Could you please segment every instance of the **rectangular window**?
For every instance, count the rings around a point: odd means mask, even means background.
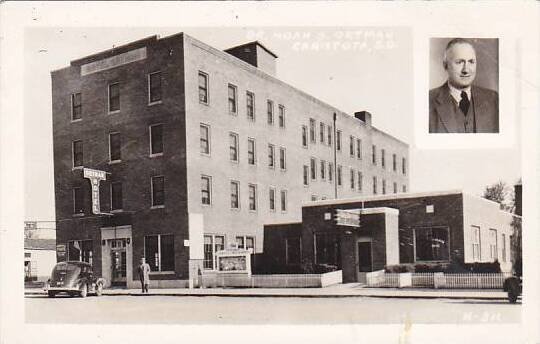
[[[238,141],[238,134],[234,133],[229,133],[230,149],[230,160],[236,162],[238,162],[239,158],[238,149],[239,142]]]
[[[303,167],[303,185],[305,186],[309,185],[309,166],[305,165]]]
[[[318,233],[314,235],[314,242],[315,250],[314,255],[316,260],[316,264],[324,264],[338,266],[340,261],[341,253],[340,255],[340,250],[339,235],[332,233]]]
[[[416,261],[449,261],[449,237],[448,228],[416,228],[414,233],[415,243]]]
[[[249,200],[249,210],[252,211],[256,211],[257,209],[257,194],[256,185],[252,184],[249,184],[248,186]]]
[[[357,159],[362,159],[362,143],[361,139],[357,139],[356,142],[356,153]]]
[[[109,112],[119,111],[120,109],[120,87],[119,89],[120,84],[119,83],[115,83],[113,84],[109,84],[108,88],[109,104]]]
[[[275,211],[275,189],[271,187],[269,190],[269,207],[270,211]]]
[[[203,263],[204,269],[210,270],[217,269],[217,263],[215,253],[224,250],[225,247],[224,242],[225,244],[224,236],[216,235],[204,235],[204,259]]]
[[[152,196],[152,206],[163,206],[164,204],[164,177],[162,176],[155,176],[151,178]]]
[[[376,146],[374,145],[372,145],[372,162],[375,166],[376,164]]]
[[[67,247],[68,255],[68,260],[73,261],[80,261],[89,263],[93,264],[93,240],[77,240],[75,241],[68,241],[68,249]]]
[[[310,161],[310,170],[311,180],[316,180],[316,160],[315,158],[311,158]]]
[[[385,149],[381,149],[381,164],[382,168],[385,168]]]
[[[110,133],[109,136],[109,161],[111,162],[116,161],[120,161],[121,159],[121,137],[120,133]]]
[[[323,160],[321,160],[320,163],[320,176],[321,180],[325,180],[326,178],[326,162]]]
[[[336,147],[337,151],[341,151],[341,131],[338,130],[336,134]]]
[[[333,142],[332,141],[332,127],[333,126],[329,125],[327,127],[327,135],[328,145],[331,146],[332,146]]]
[[[237,113],[237,87],[229,83],[228,88],[228,99],[229,113],[232,114],[236,115]]]
[[[353,157],[354,157],[355,153],[354,146],[355,138],[352,136],[350,136],[350,146],[349,144],[350,152],[350,156]]]
[[[72,121],[78,120],[82,118],[82,98],[81,93],[75,93],[71,95],[72,115]]]
[[[123,208],[123,203],[122,186],[122,182],[113,182],[109,185],[111,185],[111,211],[118,210],[122,210]]]
[[[310,141],[311,143],[315,143],[316,142],[315,131],[316,122],[315,119],[310,118],[309,123],[309,131]]]
[[[236,239],[236,247],[239,249],[244,249],[245,245],[245,237],[243,236],[237,236]]]
[[[161,101],[162,97],[162,95],[161,72],[155,72],[148,75],[149,100],[149,104]]]
[[[383,195],[386,194],[386,180],[383,179],[382,182],[382,193]]]
[[[377,178],[375,175],[373,178],[373,194],[377,194]]]
[[[502,237],[502,262],[506,262],[507,261],[506,256],[506,236],[503,232]]]
[[[328,178],[329,182],[331,182],[333,181],[334,167],[333,163],[329,162],[328,165]]]
[[[489,230],[490,236],[490,257],[493,261],[498,260],[497,243],[497,230],[495,229],[491,229]]]
[[[397,193],[398,191],[397,183],[395,181],[393,184],[393,193]]]
[[[158,124],[150,126],[150,139],[151,143],[150,148],[150,155],[164,154],[163,153],[163,125],[161,124]]]
[[[363,187],[363,175],[361,171],[358,171],[357,180],[357,185],[358,191],[362,191]]]
[[[311,195],[311,201],[317,201],[317,195]]]
[[[319,141],[322,143],[320,144],[324,144],[325,136],[325,124],[321,122],[320,125],[320,136]]]
[[[256,161],[256,146],[255,139],[251,138],[248,138],[248,164],[251,165],[255,165]]]
[[[281,196],[281,211],[283,212],[287,211],[287,191],[285,190],[281,190],[280,194]]]
[[[341,186],[342,184],[342,167],[343,166],[339,165],[337,167],[337,182],[338,186]]]
[[[405,193],[407,192],[407,187],[408,186],[404,185],[402,187],[402,192]]]
[[[200,152],[203,154],[210,154],[210,128],[209,126],[204,124],[200,124]]]
[[[278,109],[279,111],[278,119],[280,128],[284,128],[285,126],[285,108],[283,105],[279,105]]]
[[[394,167],[392,167],[394,172],[397,171],[397,158],[396,154],[393,154],[392,157],[392,166]]]
[[[237,248],[239,249],[243,249],[247,250],[251,249],[254,250],[254,237],[248,236],[236,236],[236,240]]]
[[[199,102],[203,103],[204,104],[208,104],[209,100],[208,93],[208,76],[206,73],[199,71],[198,74],[198,80],[199,98]]]
[[[275,124],[274,123],[274,105],[273,101],[269,100],[267,100],[267,123],[271,125]]]
[[[405,175],[406,173],[406,159],[404,158],[402,158],[402,174]]]
[[[308,145],[307,131],[307,127],[306,126],[302,126],[302,147],[305,147],[305,149]]]
[[[238,209],[240,204],[239,197],[239,182],[237,181],[231,181],[231,208],[234,209]]]
[[[254,94],[251,92],[247,91],[246,94],[246,102],[247,118],[254,121],[255,119],[255,105]]]
[[[286,241],[286,246],[285,244],[286,250],[286,264],[291,265],[297,265],[301,263],[301,242],[300,237],[290,237],[285,239]]]
[[[144,253],[147,263],[150,265],[151,271],[164,271],[171,272],[175,270],[175,261],[174,238],[173,234],[161,235],[153,235],[145,236],[144,245]]]
[[[77,140],[72,142],[73,165],[74,169],[76,167],[82,167],[83,165],[83,141],[81,140]]]
[[[210,205],[211,203],[211,186],[212,188],[211,181],[211,177],[209,176],[202,175],[201,178],[201,200],[203,205]]]
[[[74,187],[73,190],[73,213],[76,214],[80,214],[84,213],[84,198],[83,189],[80,187]]]
[[[274,168],[275,164],[275,149],[274,145],[270,144],[268,146],[268,167],[273,168]]]
[[[473,260],[478,261],[482,260],[481,259],[481,240],[480,227],[476,226],[471,226],[472,232],[471,231],[472,238],[471,243],[472,241],[472,250]]]
[[[350,171],[350,186],[351,190],[354,190],[356,188],[355,175],[356,175],[355,170],[351,168]]]
[[[280,149],[280,158],[279,156],[280,162],[280,169],[282,170],[286,170],[286,149],[282,147]]]

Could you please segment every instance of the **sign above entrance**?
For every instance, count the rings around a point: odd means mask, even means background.
[[[88,168],[83,168],[83,177],[89,179],[91,184],[92,208],[92,212],[95,214],[108,215],[112,215],[107,213],[102,213],[100,209],[99,185],[101,180],[106,180],[106,176],[107,172]]]
[[[343,226],[356,227],[360,227],[360,219],[361,209],[349,209],[345,210],[341,209],[336,209],[335,216],[336,225]]]

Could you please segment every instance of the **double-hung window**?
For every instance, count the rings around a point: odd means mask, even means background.
[[[121,110],[120,109],[120,84],[118,83],[112,83],[114,84],[109,84],[108,89],[108,102],[109,112],[113,112]]]
[[[362,159],[362,141],[361,139],[357,139],[356,142],[356,151],[357,159]]]
[[[274,104],[272,100],[267,100],[267,122],[269,125],[273,125],[274,123]]]
[[[308,146],[307,128],[306,126],[302,126],[302,147],[307,148]]]
[[[156,207],[163,206],[164,204],[164,177],[162,176],[155,176],[151,178],[151,187],[152,203],[152,207]]]
[[[274,168],[275,166],[275,146],[272,144],[268,144],[268,167],[270,168]]]
[[[325,124],[322,122],[320,122],[320,130],[319,134],[320,136],[319,141],[322,143],[320,144],[324,144],[325,136]]]
[[[393,154],[392,157],[392,168],[394,172],[397,171],[397,158],[396,154]]]
[[[83,141],[81,140],[77,140],[72,142],[73,168],[80,167],[84,166],[83,165]]]
[[[316,160],[315,158],[311,158],[310,161],[310,168],[311,180],[316,180],[317,176],[316,169]]]
[[[374,145],[372,145],[372,164],[375,165],[376,165],[376,146]]]
[[[326,162],[323,160],[321,160],[320,163],[320,176],[321,180],[325,180],[326,178]]]
[[[332,146],[333,142],[332,141],[332,127],[333,126],[329,125],[327,127],[327,135],[328,145],[331,146]]]
[[[276,208],[275,202],[276,192],[275,188],[271,187],[269,189],[269,207],[270,211],[274,212]]]
[[[357,185],[358,191],[362,191],[363,187],[363,173],[360,171],[358,171],[357,180]]]
[[[81,93],[75,93],[71,95],[72,115],[72,121],[74,121],[78,120],[82,118],[82,97]]]
[[[375,175],[373,178],[373,194],[377,194],[377,178]]]
[[[405,175],[406,173],[406,159],[404,158],[402,158],[402,174]]]
[[[148,84],[149,104],[160,102],[162,98],[162,89],[161,76],[161,72],[157,71],[159,72],[150,73],[148,76]]]
[[[472,241],[472,252],[473,260],[478,261],[482,260],[481,259],[481,238],[480,227],[476,226],[471,226],[471,232],[472,238],[471,243]]]
[[[150,128],[150,154],[151,156],[164,154],[163,153],[163,125],[161,124],[157,124],[155,125],[151,125]]]
[[[285,190],[281,190],[280,194],[281,196],[280,202],[281,204],[281,210],[282,212],[286,212],[287,210],[287,191]]]
[[[303,167],[303,185],[305,186],[309,185],[309,166],[305,165]]]
[[[211,203],[211,196],[212,198],[211,191],[212,185],[211,178],[210,176],[202,175],[201,178],[201,201],[203,205],[210,205]]]
[[[217,259],[215,253],[225,249],[225,237],[221,235],[204,235],[204,259],[203,263],[204,269],[208,270],[212,270],[217,269]]]
[[[175,271],[175,258],[174,239],[174,235],[170,234],[159,234],[157,235],[148,235],[144,237],[144,253],[148,264],[149,264],[152,271],[171,272]]]
[[[283,105],[279,105],[278,108],[278,123],[280,128],[285,128],[285,108]]]
[[[382,194],[386,194],[386,181],[384,178],[382,181]]]
[[[121,160],[121,134],[117,132],[113,133],[109,133],[109,161],[112,162],[116,162]]]
[[[256,211],[257,209],[257,188],[255,184],[249,184],[248,187],[248,192],[249,210],[252,211]]]
[[[74,187],[73,190],[73,213],[76,214],[80,214],[84,213],[84,197],[83,188],[81,187]]]
[[[229,133],[230,149],[230,160],[234,162],[238,162],[239,160],[239,152],[238,154],[239,146],[239,141],[238,134],[234,133]]]
[[[336,147],[337,151],[341,151],[341,143],[342,135],[341,131],[338,130],[336,133]]]
[[[334,170],[334,166],[333,163],[329,162],[328,165],[328,181],[331,182],[333,181]]]
[[[351,190],[354,190],[356,186],[355,179],[355,174],[356,176],[355,170],[351,168],[350,171],[350,186]]]
[[[342,167],[343,166],[339,165],[337,167],[337,185],[340,186],[342,185]]]
[[[240,183],[237,181],[231,181],[230,188],[231,186],[231,208],[234,209],[238,209],[240,206],[239,192],[240,190]]]
[[[355,138],[352,136],[350,136],[350,146],[349,144],[350,156],[353,157],[354,157],[355,153],[354,146]]]
[[[309,124],[309,134],[311,144],[316,142],[315,129],[316,123],[315,119],[311,118],[310,117]]]
[[[208,80],[208,76],[206,73],[199,71],[198,76],[198,82],[199,98],[199,102],[204,104],[208,104],[209,103]]]
[[[209,155],[210,153],[210,127],[207,125],[201,123],[200,126],[200,152],[203,154]]]
[[[251,165],[255,165],[256,161],[256,144],[255,139],[251,138],[248,138],[248,164]]]
[[[280,162],[280,169],[282,170],[286,170],[286,149],[282,147],[281,146],[279,150],[280,152],[279,160]]]
[[[385,168],[385,149],[381,149],[381,164],[382,168]]]
[[[123,203],[122,186],[122,182],[113,182],[110,184],[111,201],[110,199],[111,205],[111,211],[120,210],[124,209],[123,208]]]
[[[251,92],[247,91],[246,94],[246,104],[247,118],[253,121],[255,120],[255,103],[254,94]]]
[[[229,113],[235,115],[237,114],[237,87],[229,83],[228,88],[228,99]]]

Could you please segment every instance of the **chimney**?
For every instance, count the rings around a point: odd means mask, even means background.
[[[273,76],[276,76],[276,60],[278,56],[268,49],[258,41],[254,41],[245,44],[227,49],[224,51],[258,68],[264,72]]]
[[[362,121],[367,125],[365,126],[371,126],[372,122],[372,116],[370,112],[366,111],[361,111],[359,112],[355,112],[354,117]]]

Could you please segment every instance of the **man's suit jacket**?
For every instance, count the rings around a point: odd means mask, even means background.
[[[437,88],[430,90],[429,95],[429,133],[461,133],[465,132],[463,125],[463,114],[458,111],[454,111],[455,106],[447,83]],[[499,116],[498,95],[495,91],[475,86],[471,86],[472,104],[476,122],[476,133],[499,133]]]

